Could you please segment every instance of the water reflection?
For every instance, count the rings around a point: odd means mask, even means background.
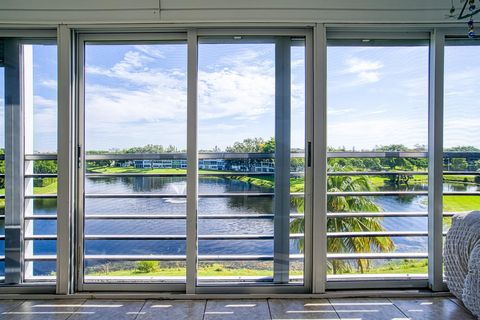
[[[86,182],[86,194],[106,193],[139,193],[186,194],[186,178],[177,176],[162,177],[87,177]],[[100,214],[106,215],[113,214],[165,214],[186,215],[186,199],[170,198],[107,198],[103,199],[85,198],[85,215]],[[87,220],[85,224],[86,235],[101,234],[185,235],[186,224],[184,219],[152,220]],[[85,245],[85,254],[185,254],[185,240],[86,240]],[[252,214],[274,214],[273,197],[259,197],[230,196],[226,197],[207,197],[198,199],[198,215],[231,214],[235,215]],[[273,234],[273,219],[199,219],[199,235],[226,234]],[[199,254],[271,254],[273,249],[273,240],[199,240]],[[272,188],[256,186],[239,180],[226,177],[203,176],[199,177],[199,194],[216,194],[245,192],[262,193],[273,193]],[[374,197],[374,201],[385,211],[397,212],[402,211],[427,211],[427,196],[382,196]],[[427,231],[427,219],[423,217],[410,217],[408,218],[386,218],[381,222],[386,230],[409,231]],[[426,252],[427,244],[426,237],[393,237],[397,252]],[[33,203],[34,207],[34,214],[56,214],[56,199],[35,199]],[[55,241],[35,241],[34,250],[35,254],[55,254]],[[34,234],[54,234],[56,227],[54,221],[39,221],[34,224]],[[444,191],[479,191],[478,185],[458,183],[444,183]],[[34,274],[51,274],[54,264],[34,263]],[[427,191],[426,184],[408,185],[409,190]],[[291,240],[291,253],[298,252],[297,240]],[[89,261],[90,267],[102,261]]]

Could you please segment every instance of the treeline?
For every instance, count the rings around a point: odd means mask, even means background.
[[[390,157],[388,158],[329,158],[329,165],[332,167],[337,166],[354,170],[394,170],[394,169],[411,171],[428,169],[428,158],[396,158]],[[199,150],[203,153],[211,152],[248,153],[275,153],[275,140],[273,137],[266,139],[255,137],[253,138],[247,138],[241,141],[237,141],[223,149],[217,146],[209,149]],[[129,154],[136,153],[140,154],[145,153],[170,153],[187,152],[183,149],[180,149],[172,145],[165,147],[161,145],[149,144],[148,145],[123,149],[103,151],[99,150],[87,151],[87,154]],[[360,150],[366,152],[426,152],[428,148],[424,145],[416,145],[412,147],[408,147],[402,144],[392,144],[376,146],[370,150]],[[451,158],[445,165],[445,170],[459,171],[480,169],[480,160],[469,164],[465,158]],[[445,149],[445,151],[468,152],[480,152],[480,149],[473,146],[458,146]],[[126,161],[117,161],[104,160],[88,162],[92,166],[109,166],[120,165]],[[263,160],[254,160],[250,161],[246,160],[228,160],[229,164],[236,165],[240,165],[244,162],[248,166]],[[292,158],[291,163],[292,167],[301,168],[304,164],[304,158]],[[328,152],[351,152],[356,150],[348,150],[344,147],[337,148],[329,147]],[[303,150],[292,150],[292,153],[297,152],[303,152]],[[274,161],[266,159],[262,161]]]
[[[329,165],[333,167],[337,165],[344,168],[350,168],[353,170],[372,170],[376,171],[387,170],[394,170],[394,169],[411,171],[418,170],[428,170],[428,158],[400,158],[390,157],[388,158],[329,158]],[[444,170],[457,171],[462,171],[471,170],[475,171],[480,170],[480,159],[469,164],[465,158],[452,158],[444,162]],[[424,152],[428,150],[424,145],[417,145],[413,149],[401,144],[392,144],[394,145],[377,146],[371,150],[361,150],[369,152]],[[450,148],[446,148],[445,151],[456,152],[480,152],[480,149],[473,146],[457,146]],[[345,148],[329,148],[329,152],[346,152]]]

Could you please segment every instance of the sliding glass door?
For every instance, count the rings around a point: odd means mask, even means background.
[[[201,286],[217,285],[272,284],[303,284],[305,240],[304,236],[305,184],[305,38],[273,37],[266,38],[238,36],[234,37],[203,37],[199,39],[198,66],[198,108],[199,130],[198,141],[199,153],[198,246],[197,283]]]
[[[185,291],[187,286],[255,285],[284,285],[304,290],[308,274],[310,242],[305,226],[311,216],[308,190],[311,161],[307,163],[306,96],[306,36],[261,36],[195,37],[193,45],[199,49],[192,57],[192,40],[183,34],[167,35],[151,34],[135,37],[116,35],[85,35],[80,37],[79,56],[81,68],[79,106],[79,182],[78,221],[79,247],[78,281],[80,290],[130,290]],[[195,88],[186,86],[190,76],[196,79],[197,98],[192,113],[191,94]],[[189,124],[198,122],[198,132],[187,129],[187,119]],[[197,150],[186,150],[188,145]]]
[[[85,38],[82,44],[84,67],[84,108],[81,115],[83,130],[80,135],[83,160],[81,170],[84,194],[81,200],[80,232],[83,236],[80,255],[82,259],[80,278],[83,289],[126,289],[139,290],[138,286],[158,290],[183,290],[186,279],[186,194],[187,90],[186,86],[187,48],[186,42],[181,35],[152,38],[138,41],[126,38],[116,41],[93,38]]]
[[[428,73],[429,49],[427,40],[342,40],[328,41],[327,116],[328,125],[327,232],[327,279],[331,288],[340,288],[360,286],[389,286],[416,283],[420,286],[425,285],[428,274],[428,168]]]

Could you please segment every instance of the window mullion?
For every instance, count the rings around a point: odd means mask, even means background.
[[[443,136],[443,95],[444,77],[443,73],[444,67],[444,42],[445,36],[436,30],[432,33],[430,51],[430,75],[429,80],[430,84],[429,97],[429,165],[428,184],[429,188],[428,211],[428,230],[429,234],[428,243],[428,262],[429,284],[430,288],[434,291],[440,291],[444,289],[443,282],[442,250],[443,234]]]
[[[290,115],[291,111],[290,104],[290,95],[291,91],[290,78],[290,39],[287,37],[279,37],[276,42],[275,49],[275,142],[275,183],[274,214],[274,283],[288,283],[289,279],[289,237],[290,191],[290,128],[291,130]]]
[[[18,41],[14,39],[9,39],[5,41],[5,203],[5,284],[18,284],[22,282],[22,265],[23,259],[21,249],[23,247],[22,240],[23,239],[22,228],[24,205],[24,169],[23,165],[24,143],[23,135],[24,131],[22,94],[22,64],[21,66],[22,52],[21,47]]]

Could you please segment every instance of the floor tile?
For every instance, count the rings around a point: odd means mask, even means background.
[[[464,309],[447,298],[420,298],[416,299],[402,298],[390,299],[406,316],[413,320],[429,320],[452,319],[466,320],[475,318]]]
[[[0,300],[0,315],[5,312],[7,312],[17,307],[23,303],[25,301],[21,300]]]
[[[330,299],[330,302],[341,319],[384,320],[389,320],[393,319],[400,320],[408,319],[404,314],[397,309],[394,304],[387,299],[379,298],[380,299],[374,298],[344,298],[340,299]]]
[[[164,320],[202,320],[206,302],[205,300],[147,300],[147,301],[141,310],[138,315],[137,320],[149,320],[153,319]]]
[[[272,319],[339,319],[334,309],[326,299],[270,299],[268,302]]]
[[[87,312],[74,314],[67,319],[69,320],[97,320],[111,319],[118,320],[134,320],[137,316],[145,303],[145,301],[141,300],[88,300],[79,307],[77,311]]]
[[[67,319],[71,314],[83,312],[77,310],[86,300],[70,299],[66,299],[64,300],[32,300],[26,301],[17,307],[6,312],[3,312],[0,319],[20,319],[24,320],[31,319],[48,320],[52,319],[57,320],[62,320]]]
[[[229,320],[267,320],[271,319],[267,301],[262,299],[263,300],[208,300],[207,302],[204,320],[210,320],[222,319]]]

